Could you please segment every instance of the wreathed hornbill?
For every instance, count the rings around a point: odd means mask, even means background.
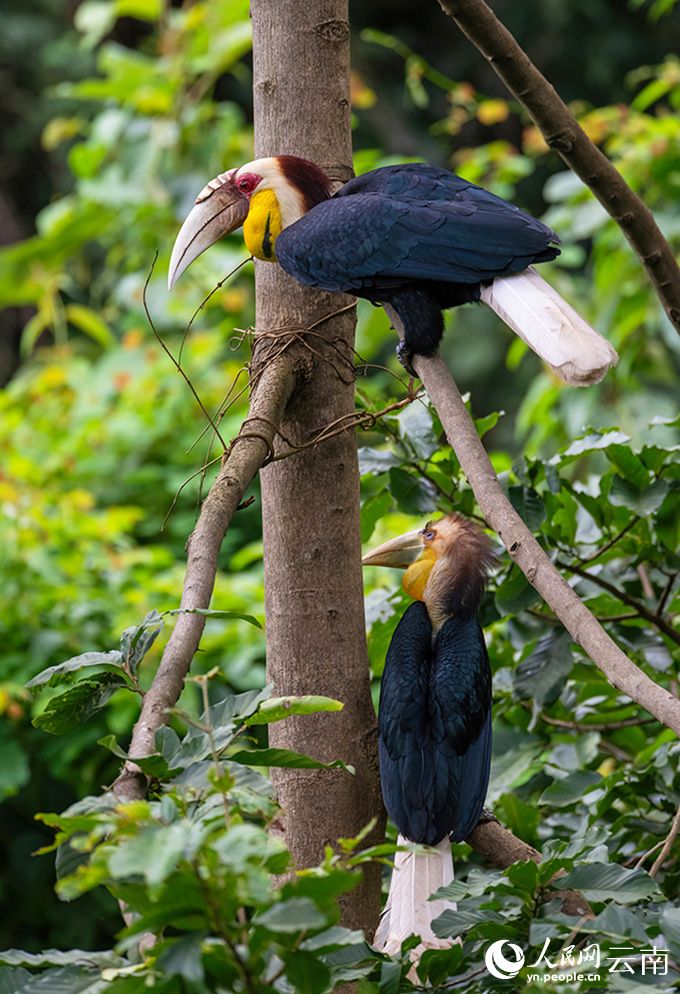
[[[464,840],[476,826],[483,808],[489,777],[491,746],[491,672],[483,634],[476,616],[493,556],[490,543],[480,528],[458,514],[451,515],[378,547],[364,558],[364,564],[405,568],[402,587],[415,600],[404,613],[390,643],[381,684],[378,720],[381,787],[386,808],[399,833],[399,844],[409,841],[437,847],[431,855],[397,852],[388,900],[373,944],[393,953],[410,934],[421,935],[418,950],[443,944],[433,934],[430,922],[451,905],[444,901],[427,901],[433,892],[454,879],[450,842]]]
[[[557,257],[559,237],[543,223],[482,188],[447,171],[424,164],[402,164],[374,170],[351,180],[331,197],[331,181],[315,163],[287,155],[260,159],[218,175],[202,189],[175,242],[169,269],[169,288],[193,260],[222,236],[243,224],[246,246],[254,257],[279,263],[297,282],[330,291],[348,292],[391,307],[403,325],[404,339],[397,352],[407,368],[410,355],[433,355],[443,334],[442,310],[475,300],[486,303],[566,382],[583,386],[600,380],[617,360],[616,352],[530,266]]]

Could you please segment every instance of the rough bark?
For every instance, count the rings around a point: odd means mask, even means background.
[[[268,677],[279,694],[325,694],[342,700],[346,708],[338,714],[293,718],[271,727],[271,745],[303,751],[321,759],[342,758],[356,767],[356,777],[341,771],[280,771],[275,781],[282,807],[285,838],[298,866],[314,865],[339,836],[353,836],[375,816],[379,819],[370,841],[380,840],[383,828],[375,739],[368,731],[375,726],[365,642],[358,508],[359,482],[355,436],[352,430],[270,465],[261,473],[264,547]],[[346,180],[352,174],[349,90],[349,30],[347,0],[251,0],[254,40],[254,99],[256,155],[294,154],[316,161],[334,180]],[[257,264],[257,330],[261,337],[253,359],[255,370],[286,341],[291,354],[301,356],[308,366],[307,380],[288,406],[281,432],[286,440],[300,445],[323,426],[354,411],[353,360],[354,312],[340,314],[305,336],[303,332],[322,316],[341,309],[350,300],[297,286],[277,265]],[[373,933],[379,913],[379,867],[365,871],[364,882],[343,903],[343,923]]]
[[[620,227],[642,263],[671,322],[680,332],[680,271],[672,250],[660,230],[651,212],[604,154],[588,137],[550,83],[543,76],[484,0],[439,0],[440,6],[483,55],[514,96],[522,103],[542,133],[547,143],[584,182]]]
[[[253,388],[248,416],[244,421],[218,476],[204,502],[195,528],[188,542],[188,559],[180,608],[186,611],[209,608],[215,580],[219,550],[228,526],[249,484],[269,453],[276,428],[296,384],[296,370],[293,356],[283,355],[263,370]],[[206,619],[204,615],[184,613],[179,615],[150,688],[145,695],[139,719],[134,728],[129,749],[129,755],[140,757],[153,753],[155,732],[166,722],[168,710],[176,704],[201,638]],[[144,798],[147,790],[147,779],[135,764],[126,762],[113,788],[118,796],[127,799]]]

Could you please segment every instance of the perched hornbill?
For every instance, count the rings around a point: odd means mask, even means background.
[[[421,948],[439,945],[429,923],[450,905],[443,901],[428,902],[431,893],[454,878],[450,842],[464,840],[477,825],[488,787],[491,746],[491,673],[483,634],[476,617],[493,554],[489,540],[476,525],[455,513],[378,547],[363,559],[364,564],[406,568],[402,587],[414,599],[397,626],[388,651],[381,683],[378,723],[381,784],[385,806],[399,833],[399,843],[410,841],[437,847],[431,855],[415,855],[412,851],[397,853],[387,904],[374,941],[377,947],[393,953],[410,934],[421,935]]]
[[[533,350],[567,382],[581,386],[599,381],[617,360],[616,352],[529,266],[558,256],[558,236],[547,226],[511,204],[448,171],[423,164],[404,164],[377,169],[355,178],[331,196],[329,179],[316,164],[289,155],[257,160],[217,176],[201,191],[175,242],[169,269],[170,289],[193,260],[219,238],[243,224],[246,247],[257,258],[277,262],[298,282],[327,290],[351,293],[393,307],[404,328],[404,341],[397,352],[407,368],[410,355],[433,355],[443,334],[442,309],[480,300],[489,305]]]

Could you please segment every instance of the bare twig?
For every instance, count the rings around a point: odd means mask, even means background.
[[[512,35],[483,0],[439,0],[440,5],[489,62],[493,69],[528,112],[542,133],[547,143],[584,182],[620,227],[642,263],[671,322],[680,332],[680,272],[672,251],[650,211],[604,154],[588,137],[552,86],[531,61]]]
[[[661,868],[667,857],[680,831],[680,807],[678,807],[669,832],[664,843],[660,853],[655,860],[649,872],[651,876],[655,876]]]
[[[661,615],[648,608],[643,602],[633,597],[623,590],[598,575],[591,573],[577,565],[557,560],[557,565],[561,568],[582,577],[610,593],[621,602],[626,604],[635,610],[638,615],[646,620],[674,642],[680,645],[680,632]]]
[[[632,662],[611,638],[560,574],[513,507],[503,491],[454,380],[441,357],[437,354],[434,358],[415,357],[413,363],[438,414],[445,432],[470,483],[480,508],[515,562],[577,642],[606,676],[611,683],[668,727],[680,735],[680,701],[652,680]],[[394,326],[399,330],[400,324],[396,314],[389,310]]]
[[[228,525],[241,502],[245,490],[269,453],[278,422],[294,389],[297,375],[294,360],[289,356],[281,355],[262,370],[252,396],[248,415],[230,446],[228,455],[202,506],[196,526],[188,542],[188,559],[180,608],[185,612],[209,607],[217,569],[217,556]],[[131,755],[143,756],[153,752],[155,732],[167,719],[167,711],[176,704],[205,626],[205,614],[181,613],[165,649],[151,687],[146,694],[140,716],[134,728],[129,750]],[[146,778],[133,763],[127,762],[114,786],[116,793],[124,798],[141,798],[146,794]]]

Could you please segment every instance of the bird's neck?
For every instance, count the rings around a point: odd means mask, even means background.
[[[243,227],[244,238],[247,249],[256,258],[268,261],[276,261],[275,244],[277,238],[284,226],[281,208],[275,192],[271,189],[265,189],[253,194],[251,199],[249,212]]]
[[[408,595],[424,602],[435,634],[450,617],[468,619],[476,616],[484,589],[486,574],[485,564],[463,556],[459,559],[438,559],[428,551],[407,569],[403,578],[403,588]]]

